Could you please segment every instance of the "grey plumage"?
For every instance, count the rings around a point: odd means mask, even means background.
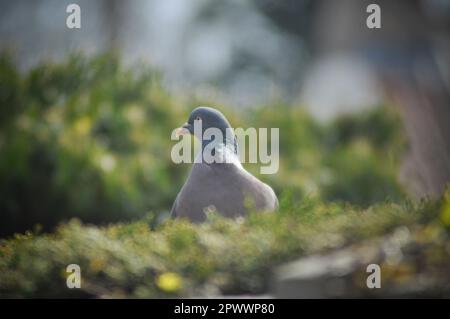
[[[278,205],[277,197],[271,187],[259,180],[243,168],[235,155],[232,162],[222,163],[194,163],[191,171],[186,182],[181,189],[174,202],[171,213],[172,218],[186,218],[193,222],[203,222],[206,217],[205,210],[213,209],[222,215],[230,218],[246,215],[249,209],[257,211],[274,211]],[[193,134],[193,120],[201,117],[204,131],[210,126],[225,130],[231,127],[228,122],[219,111],[206,107],[199,107],[192,112],[187,123],[183,127]],[[235,139],[233,135],[232,148],[225,147],[229,141],[224,140],[224,149],[236,153]]]

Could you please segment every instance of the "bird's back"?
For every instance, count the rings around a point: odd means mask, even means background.
[[[221,214],[227,217],[235,217],[245,215],[249,210],[262,211],[271,211],[275,210],[278,204],[276,196],[271,187],[260,181],[255,177],[246,171],[239,165],[227,163],[214,164],[196,163],[193,167],[188,179],[178,195],[176,200],[172,209],[172,215],[178,217],[184,217],[194,222],[200,222],[204,221],[206,217],[205,210],[213,208]]]

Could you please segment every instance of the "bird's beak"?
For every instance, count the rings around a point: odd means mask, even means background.
[[[175,133],[177,137],[181,136],[182,135],[186,135],[190,134],[190,128],[189,130],[190,124],[186,123],[181,127],[176,129]]]

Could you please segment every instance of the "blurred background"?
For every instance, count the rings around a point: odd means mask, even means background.
[[[153,218],[167,214],[190,165],[174,165],[170,159],[170,131],[184,122],[192,107],[203,104],[219,107],[229,118],[234,127],[280,127],[281,168],[278,175],[260,177],[272,185],[279,196],[287,192],[296,198],[314,195],[324,201],[347,202],[364,207],[380,201],[439,196],[450,179],[450,0],[365,1],[259,0],[250,1],[174,0],[87,0],[71,1],[49,0],[0,0],[0,237],[31,229],[48,229],[71,217],[98,224],[149,216]],[[382,29],[368,29],[366,8],[373,1],[381,6]],[[73,1],[81,6],[81,29],[68,29],[66,7]]]

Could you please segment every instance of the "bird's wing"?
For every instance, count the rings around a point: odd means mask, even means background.
[[[170,214],[171,218],[176,218],[177,216],[176,208],[177,206],[179,195],[180,194],[178,194],[172,206],[171,212]]]

